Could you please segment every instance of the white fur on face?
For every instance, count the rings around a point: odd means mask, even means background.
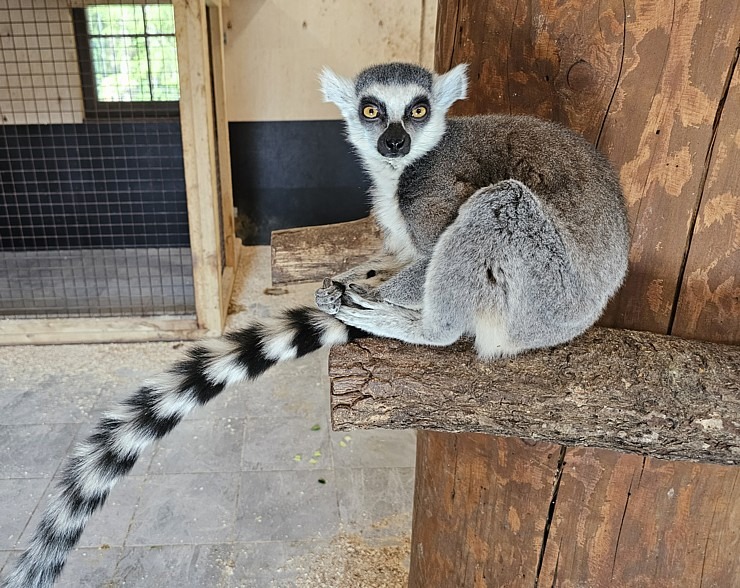
[[[377,100],[385,105],[387,119],[385,124],[377,127],[361,124],[358,114],[347,119],[349,139],[367,163],[377,161],[382,168],[390,168],[400,173],[408,165],[425,154],[437,144],[444,133],[446,108],[438,108],[429,92],[417,84],[399,85],[393,84],[389,85],[376,83],[363,90],[362,95],[357,98],[358,108],[361,99]],[[383,157],[377,150],[377,139],[389,124],[398,122],[402,124],[411,137],[411,150],[405,157],[389,158]],[[415,104],[418,98],[425,98],[429,103],[430,113],[427,120],[421,125],[408,125],[404,119],[407,109]],[[369,170],[375,176],[374,169]]]

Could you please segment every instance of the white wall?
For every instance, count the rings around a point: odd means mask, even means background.
[[[0,124],[77,123],[82,121],[84,113],[79,72],[71,13],[65,0],[45,0],[43,8],[27,0],[3,0],[0,4]]]
[[[335,107],[323,103],[318,88],[318,75],[324,64],[344,75],[351,76],[367,65],[392,60],[415,62],[429,67],[433,66],[434,32],[436,17],[436,0],[231,0],[224,10],[226,36],[225,57],[228,117],[230,121],[266,121],[338,119],[339,115]]]

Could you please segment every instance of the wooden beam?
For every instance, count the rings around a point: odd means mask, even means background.
[[[149,317],[113,318],[4,319],[0,321],[0,345],[96,343],[103,342],[131,342],[185,340],[201,338],[209,334],[199,327],[195,319],[190,317],[153,316]]]
[[[599,447],[670,459],[731,464],[740,462],[740,347],[692,341],[642,332],[594,328],[573,342],[553,349],[536,351],[511,359],[487,362],[477,359],[468,341],[445,348],[411,346],[391,340],[368,338],[332,350],[330,357],[332,422],[335,429],[368,428],[425,429],[455,432],[477,432],[577,446]]]
[[[222,228],[224,236],[224,265],[235,269],[235,233],[229,134],[227,106],[226,102],[224,58],[224,35],[222,9],[220,5],[208,7],[209,15],[211,50],[211,59],[213,74],[213,93],[217,142],[218,162],[218,172],[220,180],[220,190],[222,221]]]
[[[205,330],[220,333],[223,327],[220,256],[220,226],[217,201],[218,195],[216,174],[214,125],[208,42],[206,23],[206,6],[204,0],[173,0],[175,21],[181,94],[180,109],[188,214],[193,264],[196,312],[199,325]]]

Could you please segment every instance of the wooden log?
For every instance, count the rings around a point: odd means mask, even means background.
[[[538,579],[540,586],[636,587],[667,588],[727,587],[740,585],[740,495],[740,467],[668,461],[598,449],[568,448],[564,456],[556,487],[556,498],[550,519],[550,529],[543,548]]]
[[[380,231],[372,218],[364,218],[359,220],[334,224],[273,231],[271,240],[272,256],[272,281],[273,285],[317,281],[333,276],[361,263],[382,251],[382,240]]]
[[[558,445],[542,443],[534,444],[516,439],[507,439],[478,434],[462,435],[429,432],[419,436],[417,447],[417,474],[414,504],[412,552],[409,588],[447,587],[534,586],[553,492],[553,485],[561,453]],[[460,541],[466,542],[465,550],[460,549]]]
[[[740,464],[740,348],[641,332],[594,328],[573,342],[553,349],[536,351],[512,359],[484,362],[476,357],[468,341],[445,348],[418,347],[381,339],[363,339],[332,350],[330,357],[332,424],[337,431],[354,428],[409,428],[461,432],[477,432],[560,443],[565,445],[599,447],[670,459]]]

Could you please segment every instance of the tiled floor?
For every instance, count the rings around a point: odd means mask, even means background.
[[[408,542],[412,494],[415,439],[413,432],[363,431],[336,433],[329,431],[326,350],[297,361],[277,366],[255,382],[232,388],[186,420],[137,463],[132,474],[117,484],[104,508],[94,516],[69,559],[59,587],[299,587],[359,588],[358,582],[340,570],[316,570],[330,561],[352,565],[353,552],[344,553],[340,539],[349,537],[369,551]],[[71,444],[88,433],[95,420],[112,401],[134,390],[146,378],[169,366],[183,352],[181,343],[31,347],[0,347],[0,515],[0,570],[26,544]],[[230,326],[240,326],[281,307],[310,302],[315,285],[290,287],[285,295],[266,295],[263,290],[269,285],[269,249],[245,248]],[[389,586],[367,578],[361,588]]]

